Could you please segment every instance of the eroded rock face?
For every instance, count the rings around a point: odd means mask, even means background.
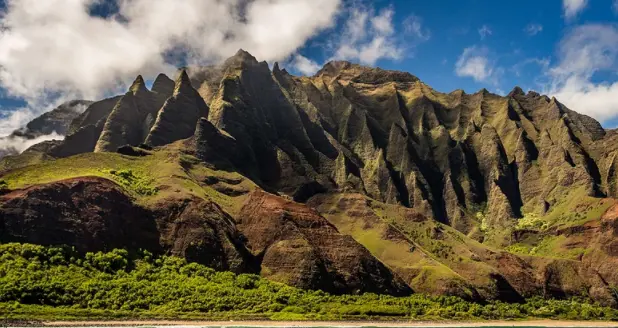
[[[411,293],[411,289],[397,276],[376,259],[350,236],[340,234],[334,226],[316,212],[301,204],[286,200],[262,191],[256,191],[248,198],[237,219],[239,229],[248,239],[248,247],[261,261],[262,275],[268,278],[303,288],[320,289],[334,293],[362,293],[369,292],[402,295]]]
[[[3,242],[25,242],[43,245],[71,245],[84,252],[89,251],[110,250],[116,248],[126,248],[136,250],[140,248],[160,250],[156,224],[144,209],[134,205],[131,199],[125,195],[117,185],[107,180],[96,178],[79,178],[41,186],[35,186],[22,190],[17,190],[2,196],[0,200],[0,235]]]
[[[156,113],[153,93],[146,88],[142,77],[138,76],[127,93],[121,98],[107,118],[100,137],[95,147],[95,152],[115,152],[119,147],[127,144],[134,145],[141,143],[144,139],[149,114]]]

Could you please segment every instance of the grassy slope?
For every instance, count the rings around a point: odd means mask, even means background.
[[[376,257],[389,266],[407,281],[413,289],[419,292],[434,294],[448,293],[471,297],[470,287],[482,287],[490,284],[489,273],[496,271],[491,266],[479,261],[476,254],[483,254],[492,250],[449,227],[431,220],[412,220],[408,218],[411,210],[370,200],[358,194],[334,194],[320,196],[318,210],[343,233],[349,234],[371,251]]]
[[[180,153],[177,148],[181,146],[177,144],[160,151],[153,152],[151,156],[139,157],[134,157],[122,155],[115,153],[86,153],[67,158],[43,162],[11,171],[0,177],[6,184],[9,189],[17,189],[76,177],[91,176],[103,177],[114,181],[125,188],[128,194],[134,197],[138,203],[148,206],[168,197],[181,197],[194,196],[212,200],[233,215],[237,212],[243,201],[244,195],[230,196],[220,190],[235,190],[237,194],[243,194],[255,188],[254,184],[249,180],[234,172],[219,171],[204,166],[194,157]]]

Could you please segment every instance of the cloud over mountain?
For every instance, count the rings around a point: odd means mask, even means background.
[[[6,122],[20,124],[61,102],[71,98],[97,98],[125,87],[123,83],[140,73],[150,77],[159,72],[172,72],[179,62],[202,64],[217,61],[242,47],[264,60],[281,60],[293,53],[315,34],[331,26],[341,5],[341,0],[257,0],[253,1],[235,0],[220,1],[216,0],[132,0],[113,0],[116,11],[102,17],[92,14],[93,7],[102,3],[98,0],[8,0],[6,10],[0,21],[3,27],[0,33],[0,85],[9,95],[27,100],[30,108],[12,113]],[[47,106],[50,101],[55,103]]]

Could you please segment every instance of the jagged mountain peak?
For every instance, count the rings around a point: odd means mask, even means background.
[[[171,94],[174,88],[174,81],[170,79],[166,74],[160,73],[156,78],[154,82],[152,87],[152,91],[155,92],[163,94]]]
[[[145,82],[142,76],[143,75],[138,75],[130,87],[129,90],[131,93],[136,94],[139,92],[145,91],[149,91],[148,90],[146,87]]]
[[[191,81],[189,77],[186,69],[181,69],[180,73],[176,79],[174,83],[174,95],[176,95],[179,93],[189,89],[189,88],[193,89],[193,87]]]
[[[248,52],[242,49],[239,49],[234,56],[231,57],[226,60],[223,65],[225,67],[235,66],[239,66],[243,67],[246,66],[257,65],[258,63],[257,59],[252,55]]]
[[[525,94],[521,87],[517,86],[516,85],[508,95],[510,97],[512,97],[516,95],[520,96],[524,96]]]

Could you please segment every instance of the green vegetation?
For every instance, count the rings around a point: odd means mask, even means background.
[[[557,236],[549,235],[536,240],[518,243],[511,245],[506,248],[507,251],[517,254],[541,256],[570,259],[577,259],[589,250],[579,247],[568,247],[569,239],[563,235]]]
[[[546,230],[554,227],[561,229],[574,226],[581,225],[592,220],[597,219],[609,208],[616,202],[609,198],[598,198],[589,196],[585,188],[581,187],[577,187],[567,192],[562,196],[553,201],[549,212],[545,216],[534,218],[535,228],[542,230]]]
[[[150,196],[155,195],[157,191],[157,187],[152,186],[152,181],[141,176],[136,176],[132,170],[104,170],[104,172],[109,174],[114,177],[112,179],[121,185],[126,188],[134,191],[138,194],[144,196]]]
[[[548,223],[543,221],[536,213],[524,213],[523,217],[517,221],[516,229],[525,230],[523,229],[538,230],[544,230],[548,228]]]
[[[217,272],[212,269],[174,257],[157,257],[145,251],[135,255],[123,250],[82,254],[65,247],[49,247],[13,243],[0,245],[0,315],[6,319],[164,318],[217,319],[268,318],[278,320],[339,319],[519,319],[527,318],[586,319],[618,320],[618,311],[580,300],[554,300],[532,299],[520,304],[509,304],[501,302],[477,303],[466,302],[456,297],[430,297],[419,294],[400,298],[374,294],[334,296],[320,291],[306,291],[265,280],[256,275]]]

